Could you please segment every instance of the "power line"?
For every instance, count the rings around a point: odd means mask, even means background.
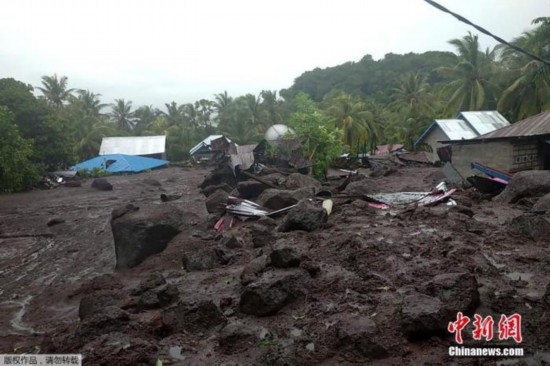
[[[424,0],[429,4],[438,9],[442,11],[450,14],[462,22],[472,26],[481,32],[493,38],[499,42],[506,45],[511,48],[530,57],[547,65],[550,65],[550,62],[545,60],[534,54],[518,46],[511,44],[503,39],[493,34],[482,27],[477,25],[460,15],[451,11],[448,9],[432,0]]]

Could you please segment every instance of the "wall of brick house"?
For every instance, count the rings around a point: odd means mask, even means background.
[[[444,133],[439,126],[436,125],[424,139],[423,144],[429,145],[432,150],[430,156],[432,162],[440,161],[437,153],[437,148],[448,145],[437,142],[443,140],[448,140],[448,138]]]
[[[471,162],[476,162],[490,166],[505,171],[514,172],[522,170],[537,169],[542,169],[542,164],[537,140],[529,140],[525,141],[515,140],[503,140],[505,141],[482,142],[474,144],[452,145],[452,163],[459,173],[465,177],[475,174],[470,167]]]

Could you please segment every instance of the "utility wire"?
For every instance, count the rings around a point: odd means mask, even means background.
[[[481,32],[493,38],[499,42],[506,45],[511,48],[530,57],[547,65],[550,65],[550,62],[545,60],[534,54],[518,46],[511,44],[503,39],[493,34],[482,27],[477,25],[460,15],[451,11],[448,9],[432,0],[424,0],[429,4],[438,9],[442,11],[450,14],[456,18],[460,21],[472,26]]]

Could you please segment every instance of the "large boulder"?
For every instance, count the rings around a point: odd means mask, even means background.
[[[251,199],[259,196],[268,187],[264,184],[260,182],[252,180],[238,182],[237,189],[241,198],[246,199]]]
[[[514,203],[525,197],[534,197],[550,193],[550,171],[546,170],[534,170],[530,171],[522,171],[515,174],[509,183],[501,194],[495,197],[494,201],[506,203]]]
[[[225,183],[220,184],[216,185],[211,185],[204,188],[203,188],[201,192],[207,197],[214,193],[218,190],[220,189],[228,193],[230,193],[233,189],[234,188]]]
[[[184,332],[195,333],[203,333],[211,330],[226,323],[226,318],[212,300],[203,300],[195,303],[189,303],[181,301],[178,304],[167,309],[162,314],[162,321],[166,329],[171,333],[180,333]]]
[[[228,164],[223,163],[213,171],[209,175],[205,177],[204,181],[199,185],[199,188],[203,189],[209,186],[214,185],[226,184],[230,186],[235,186],[236,182],[236,178],[234,173],[232,169]]]
[[[349,183],[342,193],[346,195],[353,196],[361,196],[376,193],[376,189],[372,187],[369,180],[359,180],[361,181],[357,181]]]
[[[508,222],[508,228],[511,232],[523,235],[535,241],[550,241],[550,212],[543,215],[530,214],[528,213],[515,217]]]
[[[538,199],[533,208],[534,211],[545,211],[550,212],[550,192],[539,199]]]
[[[343,314],[342,318],[336,325],[338,341],[338,347],[340,351],[349,356],[346,358],[363,358],[371,360],[385,358],[394,350],[389,350],[379,342],[384,337],[380,337],[376,324],[371,318],[364,316],[358,316],[354,314]]]
[[[411,339],[420,338],[425,338],[443,332],[446,324],[443,324],[442,309],[443,304],[438,298],[425,295],[415,291],[411,291],[404,295],[401,313],[402,328],[405,334]]]
[[[319,181],[314,178],[310,176],[298,173],[293,173],[288,176],[285,183],[286,188],[293,190],[303,188],[309,187],[313,187],[317,189],[320,189],[322,185]]]
[[[300,202],[297,206],[291,209],[285,217],[278,230],[282,232],[286,232],[296,230],[302,230],[310,232],[315,230],[325,223],[328,217],[326,210],[322,207],[304,200]]]
[[[288,190],[271,189],[267,189],[258,197],[257,203],[264,207],[275,210],[277,210],[297,204],[299,201],[306,198],[310,198],[314,196],[314,189],[310,187],[306,187],[292,191]]]
[[[209,196],[207,198],[205,202],[208,213],[215,213],[220,214],[224,212],[227,202],[229,194],[225,190],[219,189]]]
[[[299,267],[301,260],[301,256],[295,249],[288,247],[282,247],[273,250],[270,255],[271,265],[275,267],[282,268]]]
[[[142,206],[137,210],[114,209],[111,221],[111,227],[115,244],[116,264],[117,269],[134,267],[150,256],[163,251],[167,246],[171,239],[175,237],[181,230],[182,226],[185,225],[185,216],[183,211],[176,206],[175,205],[150,205]]]
[[[183,255],[182,260],[183,267],[188,271],[198,271],[212,269],[229,263],[231,256],[225,248],[218,246],[220,247],[201,248],[197,250],[189,251]]]
[[[465,272],[459,272],[457,273],[445,273],[437,275],[431,280],[425,284],[427,294],[438,298],[442,304],[442,309],[445,318],[449,318],[453,316],[458,312],[469,313],[473,312],[479,304],[480,298],[478,290],[478,282],[473,274]]]
[[[91,187],[96,189],[105,191],[109,191],[113,190],[113,186],[104,178],[97,178],[92,181]]]
[[[259,316],[266,316],[275,314],[287,304],[302,295],[305,290],[305,271],[298,269],[293,269],[289,270],[265,272],[259,280],[248,285],[241,294],[239,308],[242,313]]]

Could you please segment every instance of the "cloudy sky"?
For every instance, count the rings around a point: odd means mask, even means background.
[[[453,50],[447,41],[475,30],[420,0],[281,0],[277,1],[231,0],[27,0],[6,1],[2,2],[0,16],[0,78],[11,77],[36,86],[40,84],[40,76],[56,74],[68,76],[70,87],[90,90],[103,95],[104,102],[110,102],[115,98],[131,99],[135,106],[150,104],[160,107],[166,102],[188,103],[201,98],[212,99],[213,94],[227,90],[230,95],[237,96],[248,92],[257,93],[263,89],[278,90],[291,86],[295,78],[305,71],[318,67],[334,66],[349,61],[358,61],[367,53],[378,59],[389,53],[423,52],[429,50]],[[438,0],[443,5],[509,41],[531,27],[530,23],[533,18],[550,15],[550,0]],[[496,45],[491,38],[479,35],[483,47]]]

